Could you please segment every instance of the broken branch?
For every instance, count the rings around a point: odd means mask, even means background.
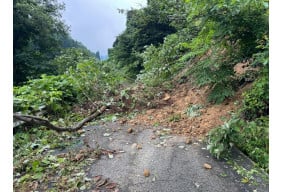
[[[69,127],[59,127],[54,125],[47,120],[40,117],[28,115],[16,114],[14,112],[13,116],[15,119],[29,123],[38,125],[45,126],[50,129],[60,132],[65,131],[69,131],[71,132],[76,131],[82,128],[86,123],[91,121],[95,118],[102,114],[106,109],[107,108],[106,106],[102,106],[101,108],[94,113],[84,119],[76,124],[75,126]]]

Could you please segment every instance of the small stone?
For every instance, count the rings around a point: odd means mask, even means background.
[[[137,143],[133,143],[131,146],[132,149],[135,149],[137,147]]]
[[[187,138],[185,142],[187,144],[192,144],[192,140],[189,138]]]
[[[124,124],[128,121],[125,119],[122,120],[118,123],[123,124]]]
[[[152,140],[156,139],[156,137],[157,136],[153,135],[149,138]]]
[[[148,169],[144,169],[144,172],[143,173],[145,177],[149,177],[150,175],[150,171]]]
[[[210,164],[206,163],[204,165],[205,170],[206,169],[212,169],[212,166]]]
[[[85,133],[85,130],[84,129],[81,129],[76,132],[80,134]]]
[[[103,135],[104,137],[108,137],[112,134],[108,133],[104,133]]]
[[[137,144],[136,148],[139,150],[140,149],[142,149],[142,145],[141,144]]]
[[[184,146],[178,146],[178,148],[183,149],[186,147]]]
[[[196,187],[197,188],[201,187],[200,186],[197,182],[195,183],[194,183]]]
[[[130,127],[127,131],[128,133],[132,133],[133,131],[132,127],[131,129]]]
[[[169,98],[171,98],[169,94],[165,93],[165,98],[164,96],[163,101],[167,101],[171,99]]]
[[[108,156],[110,159],[114,159],[112,158],[114,157],[112,153],[109,153]]]

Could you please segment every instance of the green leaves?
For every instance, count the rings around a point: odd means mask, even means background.
[[[212,0],[198,1],[191,0],[186,1],[190,10],[187,19],[189,23],[189,28],[196,28],[198,31],[189,44],[190,53],[184,57],[186,60],[189,55],[192,58],[196,56],[199,60],[188,73],[194,77],[198,85],[210,85],[212,89],[208,99],[210,101],[214,101],[218,103],[222,102],[224,99],[233,95],[235,81],[233,69],[235,64],[245,59],[253,56],[260,49],[258,46],[268,33],[268,11],[264,5],[264,1],[260,0],[256,1],[246,1]]]
[[[51,62],[51,65],[54,66],[55,70],[57,74],[63,74],[71,67],[75,69],[79,63],[83,62],[86,60],[94,60],[94,58],[90,51],[89,51],[85,48],[86,49],[78,48],[69,48],[62,50],[62,51],[60,55],[55,57]]]
[[[57,76],[52,76],[42,75],[41,79],[37,79],[31,80],[25,85],[20,87],[14,87],[14,111],[18,112],[19,111],[26,113],[32,113],[40,111],[44,109],[52,113],[58,112],[64,110],[64,107],[66,107],[73,101],[75,101],[75,91],[73,85],[72,80],[69,76],[65,75]]]
[[[257,79],[254,83],[252,88],[243,94],[244,99],[243,102],[243,106],[241,110],[241,112],[245,119],[249,120],[253,120],[262,116],[268,116],[269,114],[269,83],[268,72]]]
[[[192,104],[194,105],[189,105],[186,111],[185,110],[186,115],[193,118],[194,117],[200,116],[201,114],[200,109],[204,108],[203,107],[202,105],[196,104]]]
[[[61,20],[60,11],[64,8],[63,5],[54,0],[50,1],[34,0],[15,0],[13,8],[14,24],[13,22],[14,36],[14,83],[18,84],[23,82],[30,78],[38,78],[42,73],[52,74],[52,68],[49,63],[50,60],[54,58],[56,54],[60,51],[62,38],[67,34],[67,28]]]
[[[235,126],[239,121],[240,120],[236,118],[232,118],[227,122],[226,122],[222,125],[212,130],[208,133],[208,139],[207,144],[208,142],[207,149],[217,158],[219,158],[227,154],[227,153],[234,144],[232,138],[234,138],[236,134],[235,127],[237,126]]]
[[[171,26],[167,15],[168,9],[176,5],[169,1],[149,1],[147,7],[139,10],[131,10],[127,12],[127,17],[126,30],[122,34],[117,37],[115,43],[114,41],[113,47],[109,52],[110,59],[116,62],[117,67],[125,70],[130,77],[135,79],[137,74],[143,69],[142,63],[142,59],[140,55],[146,48],[148,46],[152,45],[157,46],[163,43],[165,37],[170,34],[176,32],[175,27]],[[168,7],[169,2],[172,6]]]
[[[13,164],[14,168],[13,186],[16,191],[57,191],[63,190],[63,191],[84,189],[89,190],[93,185],[92,178],[87,178],[85,167],[89,167],[97,157],[98,151],[87,148],[81,148],[82,144],[78,142],[77,134],[73,133],[58,133],[54,131],[41,128],[31,128],[23,132],[18,131],[14,134],[13,151],[14,155]],[[83,154],[83,158],[79,162],[75,159],[78,154]],[[38,146],[35,148],[31,146]]]
[[[139,56],[142,56],[144,69],[138,77],[137,80],[142,82],[149,86],[158,86],[162,84],[166,81],[172,78],[174,74],[178,72],[184,67],[185,63],[181,57],[184,53],[188,50],[186,41],[186,37],[182,31],[178,33],[172,34],[165,37],[163,44],[157,47],[153,45],[147,47],[145,51]]]
[[[208,135],[207,148],[216,158],[220,158],[228,153],[233,145],[236,145],[240,150],[244,152],[262,168],[268,171],[269,164],[269,137],[268,133],[269,125],[269,118],[265,117],[259,118],[253,121],[248,122],[233,116],[230,120],[226,122],[221,126],[214,129],[210,131]]]

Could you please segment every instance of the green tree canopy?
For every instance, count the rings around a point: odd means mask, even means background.
[[[34,78],[39,76],[43,73],[51,73],[52,69],[48,62],[48,61],[52,59],[58,54],[62,44],[62,39],[67,35],[67,27],[61,20],[61,15],[60,11],[64,9],[64,5],[56,1],[58,0],[15,0],[13,4],[13,13],[14,21],[13,25],[14,33],[14,49],[13,47],[14,55],[14,83],[17,84],[27,80],[29,78]]]
[[[114,60],[118,63],[118,67],[124,68],[131,74],[135,75],[139,73],[141,69],[143,69],[141,57],[137,54],[145,50],[146,46],[153,44],[154,45],[158,45],[163,43],[164,38],[169,34],[176,32],[175,27],[171,26],[168,15],[167,16],[166,8],[161,1],[153,2],[155,1],[148,1],[148,6],[142,9],[138,10],[133,10],[127,11],[127,17],[126,30],[120,35],[117,38],[113,45],[113,48],[109,50],[109,54],[110,58]]]

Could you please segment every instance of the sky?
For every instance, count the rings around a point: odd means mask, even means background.
[[[118,12],[118,9],[128,9],[135,8],[135,9],[143,7],[146,5],[146,0],[62,0],[65,4],[65,9],[62,15],[65,22],[70,27],[70,31],[72,38],[84,44],[87,48],[93,52],[99,51],[101,56],[107,55],[107,50],[112,47],[113,43],[118,35],[122,33],[125,29],[126,19],[126,15]]]

